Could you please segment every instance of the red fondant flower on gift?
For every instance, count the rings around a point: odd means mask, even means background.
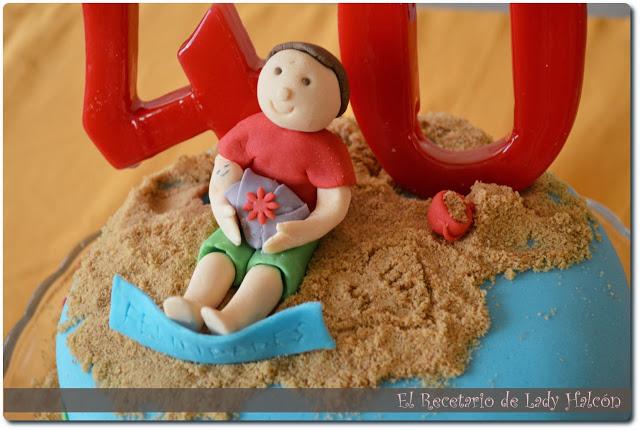
[[[246,194],[247,200],[243,208],[245,211],[249,212],[247,219],[251,221],[257,218],[258,222],[263,225],[267,222],[267,218],[271,219],[275,219],[275,215],[273,211],[281,206],[275,201],[276,196],[273,192],[266,193],[262,186],[258,188],[256,193],[249,192]]]

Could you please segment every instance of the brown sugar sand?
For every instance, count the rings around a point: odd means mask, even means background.
[[[448,211],[452,219],[460,223],[466,223],[468,219],[466,211],[466,206],[464,200],[456,193],[452,191],[447,191],[444,195],[444,201]]]
[[[116,272],[142,289],[159,305],[166,296],[184,293],[194,266],[199,245],[216,227],[209,207],[199,198],[206,193],[214,156],[210,154],[180,158],[173,167],[148,178],[129,195],[125,203],[106,224],[99,239],[76,273],[68,300],[70,319],[83,322],[68,340],[71,350],[86,370],[90,366],[99,387],[262,387],[277,383],[290,387],[372,387],[386,379],[419,377],[429,384],[462,374],[469,359],[469,351],[489,329],[490,320],[482,284],[502,273],[510,274],[531,269],[541,271],[567,267],[590,257],[590,246],[593,236],[586,204],[548,173],[521,194],[505,186],[476,183],[466,197],[476,205],[474,225],[466,236],[451,244],[433,234],[427,227],[426,214],[430,201],[405,197],[396,192],[392,179],[381,169],[353,121],[342,119],[335,121],[331,129],[343,139],[352,156],[358,179],[349,213],[344,222],[321,241],[298,293],[282,303],[278,310],[309,301],[322,301],[325,321],[337,345],[335,349],[236,365],[201,365],[177,360],[143,347],[108,327],[111,281]],[[438,143],[443,129],[467,143],[485,144],[491,139],[461,120],[440,114],[429,117],[425,132]]]
[[[439,146],[446,149],[454,151],[460,151],[480,147],[488,144],[493,143],[493,139],[483,131],[473,126],[464,119],[456,117],[446,113],[438,112],[430,112],[423,116],[419,117],[420,126],[426,136],[427,136]]]

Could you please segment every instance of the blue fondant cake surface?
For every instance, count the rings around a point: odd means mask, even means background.
[[[518,275],[512,282],[501,277],[493,286],[487,286],[487,302],[491,316],[492,327],[473,354],[465,374],[450,381],[450,386],[462,388],[502,387],[509,388],[542,387],[572,387],[631,388],[631,374],[630,293],[623,270],[611,243],[602,229],[598,228],[603,241],[593,243],[591,259],[566,270],[555,270],[543,273],[526,272]],[[628,420],[631,413],[490,413],[369,413],[347,414],[283,413],[243,413],[237,417],[241,420],[530,420]],[[56,351],[60,387],[96,387],[90,372],[85,373],[67,348],[66,338],[75,328],[71,328],[66,332],[57,334]],[[117,419],[117,415],[76,413],[69,412],[69,420]],[[419,387],[419,380],[402,380],[392,386]],[[61,315],[61,322],[66,321],[66,309]]]

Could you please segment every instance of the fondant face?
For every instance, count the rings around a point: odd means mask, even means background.
[[[292,49],[286,49],[278,52],[270,58],[264,66],[259,76],[257,88],[258,101],[261,109],[268,119],[280,127],[293,130],[308,132],[313,132],[325,129],[338,114],[341,102],[339,83],[334,72],[306,53]]]

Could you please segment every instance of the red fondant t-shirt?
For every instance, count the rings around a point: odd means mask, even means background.
[[[315,209],[317,188],[330,188],[353,185],[357,182],[349,154],[345,145],[338,137],[326,130],[315,132],[302,132],[282,128],[271,122],[261,111],[241,121],[220,140],[218,147],[219,154],[240,165],[243,169],[250,168],[256,173],[287,185],[307,204],[310,210]]]

